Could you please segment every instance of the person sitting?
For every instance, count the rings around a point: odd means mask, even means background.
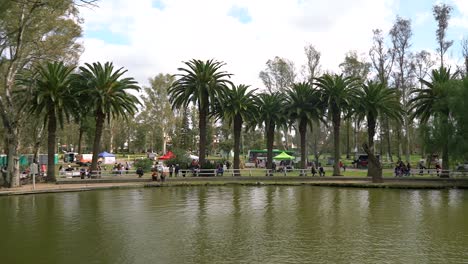
[[[323,167],[320,163],[319,168],[319,175],[320,177],[324,177],[325,176],[325,172]]]
[[[218,164],[217,167],[216,176],[223,176],[224,170],[222,165],[220,164]]]
[[[158,181],[158,175],[157,170],[153,170],[151,177],[152,177],[152,181]]]

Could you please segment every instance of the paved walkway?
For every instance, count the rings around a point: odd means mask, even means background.
[[[202,177],[170,178],[162,184],[158,182],[152,182],[147,178],[133,178],[133,180],[128,178],[117,179],[113,178],[105,179],[87,179],[83,180],[79,179],[59,180],[57,184],[49,183],[40,183],[36,184],[35,188],[30,184],[15,188],[0,188],[0,196],[12,195],[64,192],[119,188],[136,188],[149,187],[172,186],[209,185],[226,185],[230,184],[251,185],[306,185],[323,186],[346,187],[375,188],[401,188],[424,189],[463,188],[468,188],[468,179],[449,179],[427,178],[385,178],[385,183],[377,184],[371,183],[369,178],[359,177],[264,177]]]

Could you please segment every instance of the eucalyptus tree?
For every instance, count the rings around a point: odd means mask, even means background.
[[[401,98],[405,112],[403,121],[404,131],[404,135],[406,139],[405,146],[405,158],[408,163],[409,162],[410,156],[411,136],[410,138],[410,120],[407,107],[410,94],[410,90],[412,86],[410,82],[413,74],[413,68],[411,62],[411,58],[409,49],[411,46],[410,40],[412,36],[411,21],[410,19],[405,19],[398,16],[390,32],[397,69],[394,73],[394,81],[397,89],[401,90]],[[400,129],[397,128],[398,144],[399,148],[398,155],[401,159],[402,147],[402,142],[400,134]]]
[[[420,89],[417,89],[412,92],[415,96],[409,101],[410,109],[413,112],[411,116],[412,118],[416,117],[419,118],[421,123],[427,123],[431,118],[440,120],[440,127],[442,138],[442,169],[449,169],[449,142],[450,132],[448,131],[451,113],[450,100],[450,95],[453,88],[453,82],[456,78],[456,75],[451,73],[450,69],[443,67],[432,71],[430,82],[426,80],[421,80],[425,87]]]
[[[363,56],[359,56],[356,51],[349,51],[345,56],[344,60],[339,66],[343,72],[344,76],[354,77],[360,79],[363,83],[366,79],[370,71],[371,63],[367,62]],[[359,131],[359,126],[357,121],[351,116],[345,120],[346,130],[346,158],[349,159],[351,151],[350,145],[351,127],[352,120],[355,123],[354,128],[354,147],[356,152],[357,150],[358,142],[357,138]]]
[[[362,85],[362,89],[358,90],[355,110],[357,118],[360,120],[366,119],[367,123],[368,137],[367,143],[363,143],[363,147],[369,158],[368,169],[368,177],[372,177],[373,182],[383,182],[382,173],[382,164],[376,156],[374,152],[374,138],[376,131],[377,120],[383,115],[401,122],[402,118],[403,110],[398,97],[398,91],[395,89],[390,89],[386,87],[384,83],[369,81],[366,84]]]
[[[373,32],[373,45],[369,52],[369,56],[378,79],[382,83],[388,85],[389,78],[392,71],[393,66],[395,58],[395,54],[391,48],[386,47],[384,37],[381,29],[374,29]],[[388,161],[393,162],[391,142],[390,127],[389,121],[387,116],[383,115],[381,122],[386,144],[386,152]],[[383,153],[383,147],[382,149],[382,155]]]
[[[242,127],[244,122],[249,122],[254,120],[256,110],[254,96],[255,89],[249,90],[249,86],[241,84],[237,86],[232,85],[231,89],[226,89],[221,95],[218,106],[215,110],[215,116],[222,119],[230,125],[233,125],[234,145],[234,157],[233,168],[236,170],[240,169],[240,143]],[[236,171],[235,175],[241,175]]]
[[[333,176],[340,176],[340,169],[339,165],[340,157],[340,130],[342,114],[350,112],[353,104],[357,88],[359,84],[359,80],[353,77],[345,77],[342,75],[336,75],[324,74],[322,77],[316,78],[314,83],[318,88],[321,95],[321,99],[328,107],[328,114],[331,118],[333,126],[334,144],[334,167]]]
[[[1,8],[0,23],[0,114],[5,130],[5,139],[8,162],[6,185],[13,187],[19,185],[19,164],[18,147],[20,146],[19,137],[24,111],[19,111],[22,105],[18,105],[18,101],[14,100],[13,95],[18,89],[16,82],[17,75],[26,69],[31,69],[31,65],[37,65],[46,60],[55,60],[76,61],[81,51],[81,45],[76,42],[77,38],[81,35],[81,28],[78,22],[78,10],[73,1],[65,0],[35,1],[23,0],[3,1]]]
[[[183,109],[188,108],[191,103],[197,106],[199,114],[198,124],[199,130],[199,163],[203,166],[205,162],[207,139],[207,121],[210,114],[213,110],[212,108],[213,104],[219,97],[224,89],[227,89],[227,85],[232,84],[228,79],[232,75],[220,69],[226,64],[220,61],[210,60],[205,61],[193,59],[184,63],[187,68],[178,68],[179,74],[175,74],[176,79],[168,89],[169,98],[173,109]]]
[[[94,113],[96,125],[93,146],[93,155],[91,167],[93,171],[97,170],[97,165],[98,155],[101,149],[101,140],[105,119],[109,121],[112,116],[112,118],[121,117],[126,118],[135,114],[137,110],[137,105],[140,103],[137,97],[128,92],[132,90],[138,92],[140,88],[132,77],[122,77],[128,71],[121,68],[115,70],[113,63],[107,61],[104,65],[98,62],[92,64],[86,63],[85,66],[80,67],[80,73],[75,76],[75,80],[73,85],[79,89],[79,94],[86,94],[91,105],[93,105],[92,111]]]
[[[63,62],[58,62],[50,63],[38,67],[38,76],[33,79],[32,88],[32,97],[30,103],[30,110],[38,117],[44,119],[44,124],[47,124],[48,140],[47,146],[48,152],[47,181],[56,181],[55,173],[54,158],[55,154],[57,121],[62,128],[65,119],[69,119],[76,105],[75,94],[71,85],[72,80],[70,77],[75,67],[63,65]]]
[[[302,82],[298,83],[295,83],[290,89],[286,90],[287,97],[286,102],[286,113],[292,121],[298,121],[298,129],[300,136],[301,162],[300,165],[302,169],[306,169],[306,139],[307,129],[308,125],[312,130],[312,121],[316,121],[323,120],[324,106],[321,100],[319,92],[313,88],[309,82]]]
[[[285,102],[283,94],[276,92],[271,93],[262,93],[257,96],[255,104],[257,109],[256,114],[254,121],[249,125],[253,127],[257,125],[263,125],[265,129],[266,140],[267,154],[267,168],[272,170],[273,156],[273,150],[275,131],[276,128],[285,126],[287,120],[287,116],[284,110],[285,108]]]
[[[445,39],[446,35],[446,31],[448,27],[448,23],[450,19],[450,13],[454,10],[451,6],[444,3],[433,5],[433,9],[432,9],[434,17],[437,22],[438,26],[436,32],[436,37],[438,44],[437,51],[440,57],[441,67],[444,67],[444,55],[449,48],[453,45],[453,41],[446,41]]]

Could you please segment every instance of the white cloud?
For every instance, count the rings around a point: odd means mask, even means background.
[[[194,58],[206,59],[213,58],[226,62],[226,70],[235,74],[233,80],[237,83],[243,83],[258,87],[263,86],[257,75],[264,67],[266,61],[278,55],[295,61],[298,71],[305,60],[303,49],[306,44],[311,43],[322,53],[323,69],[337,70],[347,51],[356,50],[360,53],[367,53],[370,47],[372,38],[372,29],[379,28],[388,30],[394,17],[393,8],[395,4],[393,0],[331,0],[327,1],[315,0],[292,1],[288,0],[259,0],[255,1],[243,0],[170,0],[164,1],[164,10],[152,8],[151,0],[101,0],[98,8],[80,10],[85,20],[84,30],[106,29],[128,38],[128,45],[117,45],[94,39],[83,39],[85,50],[81,60],[87,62],[111,60],[118,66],[123,66],[140,82],[146,85],[147,79],[159,73],[175,73],[177,68],[182,66],[181,62]],[[233,5],[247,9],[252,20],[249,24],[243,24],[227,14]]]

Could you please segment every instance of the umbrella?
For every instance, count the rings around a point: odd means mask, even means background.
[[[166,160],[170,159],[175,158],[175,154],[174,156],[173,152],[169,151],[164,155],[159,157],[158,159],[161,160]]]
[[[288,153],[283,152],[278,155],[274,157],[273,158],[273,159],[280,160],[292,160],[296,157],[286,154]]]

